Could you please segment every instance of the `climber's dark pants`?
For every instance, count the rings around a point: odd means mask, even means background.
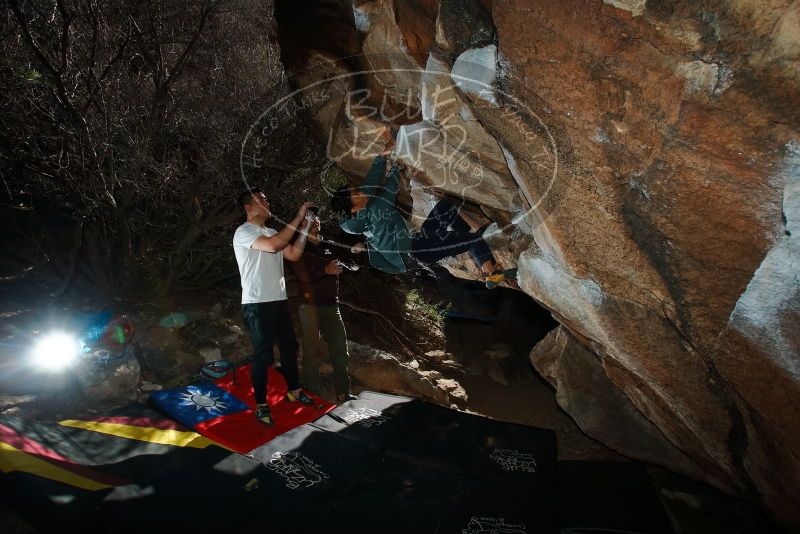
[[[469,226],[458,213],[458,208],[448,200],[442,200],[437,203],[424,222],[419,232],[412,237],[412,254],[414,258],[423,263],[428,264],[469,251],[473,259],[480,269],[486,261],[494,259],[492,252],[481,234],[470,232]]]
[[[250,334],[254,352],[251,374],[255,400],[257,404],[265,404],[267,400],[267,369],[274,364],[273,342],[277,337],[280,353],[281,365],[280,369],[286,380],[289,391],[300,387],[297,362],[297,343],[287,300],[276,301],[241,305],[244,321]]]

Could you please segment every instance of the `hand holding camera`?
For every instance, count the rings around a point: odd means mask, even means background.
[[[306,219],[309,223],[313,223],[318,217],[319,207],[312,205],[306,208],[305,221]]]
[[[313,223],[318,219],[316,215],[319,209],[313,202],[306,202],[301,205],[295,218],[295,225],[299,231],[307,233]]]

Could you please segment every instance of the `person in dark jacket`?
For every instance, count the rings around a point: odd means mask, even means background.
[[[412,258],[424,264],[430,264],[468,251],[478,267],[484,274],[487,288],[493,289],[505,280],[513,284],[516,277],[516,269],[503,270],[497,263],[488,245],[480,233],[470,231],[470,227],[458,212],[458,207],[448,200],[440,200],[434,207],[417,233],[413,231],[394,205],[399,188],[399,169],[396,163],[392,165],[385,180],[387,157],[395,145],[392,141],[383,152],[374,159],[371,168],[358,188],[341,187],[335,191],[331,201],[331,208],[340,215],[340,226],[347,233],[365,235],[367,244],[360,243],[353,247],[352,252],[367,251],[370,265],[385,272],[392,273],[404,273]]]
[[[338,286],[339,282],[338,276],[343,270],[342,263],[334,252],[337,247],[327,247],[321,238],[319,219],[315,218],[311,223],[306,246],[303,255],[291,264],[297,276],[302,303],[299,305],[298,312],[302,333],[302,363],[304,384],[310,391],[320,391],[319,357],[320,341],[322,336],[328,346],[334,373],[334,386],[338,403],[356,398],[351,393],[351,382],[348,372],[349,352],[348,354],[346,332],[339,308]]]

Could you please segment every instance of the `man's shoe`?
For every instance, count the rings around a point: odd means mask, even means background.
[[[272,417],[270,409],[268,405],[258,405],[256,409],[256,418],[263,424],[270,426],[274,426],[274,421]]]
[[[293,394],[291,391],[286,393],[286,399],[290,402],[299,402],[305,405],[310,405],[314,403],[314,401],[311,397],[307,395],[305,391],[301,389],[298,394]]]
[[[485,284],[488,289],[493,289],[497,287],[501,282],[505,281],[509,281],[516,280],[517,276],[517,269],[513,268],[502,271],[498,270],[490,275],[486,276],[485,280]]]
[[[345,395],[338,395],[336,396],[337,400],[337,403],[341,404],[345,402],[350,401],[357,400],[356,396],[351,394],[347,394]]]

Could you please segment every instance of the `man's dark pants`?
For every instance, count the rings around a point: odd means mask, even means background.
[[[495,259],[492,252],[482,235],[470,232],[469,226],[458,213],[458,207],[448,200],[443,199],[436,204],[417,233],[412,236],[412,254],[414,258],[425,264],[435,263],[443,258],[455,256],[468,251],[479,268],[487,261]]]
[[[281,360],[281,371],[285,378],[290,391],[301,387],[299,382],[297,362],[297,344],[287,299],[278,301],[242,305],[242,312],[244,320],[250,334],[254,352],[251,374],[256,404],[265,404],[267,400],[267,369],[274,364],[274,354],[273,343],[277,337]]]

